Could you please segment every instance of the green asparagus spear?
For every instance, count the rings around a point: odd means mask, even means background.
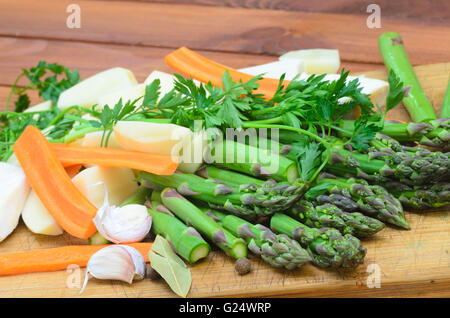
[[[336,175],[343,176],[355,176],[373,182],[382,184],[389,181],[399,181],[409,185],[415,184],[420,185],[438,181],[447,178],[448,174],[438,174],[433,172],[440,169],[441,165],[446,166],[446,159],[439,154],[435,154],[440,158],[434,158],[434,154],[425,158],[422,156],[410,156],[403,154],[399,156],[395,156],[389,153],[380,153],[372,154],[350,151],[339,146],[334,146],[331,154],[329,162],[327,163],[326,170]],[[383,158],[376,159],[380,154]]]
[[[290,270],[302,267],[303,265],[311,260],[309,253],[304,249],[300,245],[297,241],[293,240],[286,235],[273,233],[270,229],[260,224],[255,225],[240,218],[233,215],[229,215],[210,209],[204,209],[204,213],[213,219],[234,235],[242,238],[247,242],[248,250],[259,256],[273,267],[280,268],[284,268]]]
[[[445,94],[441,110],[440,118],[450,118],[450,76],[449,78],[446,91]]]
[[[142,172],[141,171],[140,178],[144,184],[148,183],[159,188],[170,187],[176,188],[178,192],[191,198],[205,202],[212,208],[217,209],[225,210],[248,219],[255,219],[261,216],[269,216],[278,211],[291,205],[303,194],[304,186],[300,185],[296,186],[285,183],[279,184],[274,181],[267,180],[261,187],[254,188],[249,186],[244,188],[231,187],[213,180],[203,178],[197,175],[176,173],[168,176],[163,176]]]
[[[343,234],[351,234],[359,238],[362,238],[373,235],[381,230],[385,227],[384,223],[374,218],[369,217],[358,212],[345,212],[337,206],[330,203],[322,204],[322,205],[305,200],[301,200],[294,205],[287,213],[307,226],[319,228],[326,227],[336,228]]]
[[[395,139],[400,142],[416,142],[422,145],[431,147],[447,149],[449,147],[450,137],[450,133],[448,130],[450,119],[446,118],[435,119],[427,123],[423,122],[415,122],[403,123],[390,120],[386,120],[384,125],[380,133]],[[354,128],[354,120],[341,120],[339,124],[340,133],[347,136],[351,136]]]
[[[289,216],[281,213],[277,213],[272,216],[270,223],[271,229],[275,232],[285,234],[299,242],[304,248],[308,250],[313,259],[313,263],[320,267],[330,267],[337,268],[341,267],[348,268],[354,268],[363,263],[367,250],[361,243],[359,239],[349,234],[342,235],[337,229],[331,228],[311,228],[301,223]]]
[[[210,251],[210,246],[193,227],[187,226],[171,213],[162,203],[155,201],[148,201],[146,205],[147,205],[149,213],[152,217],[152,230],[156,234],[161,235],[170,242],[178,254],[192,264],[206,257]]]
[[[317,181],[317,186],[328,193],[337,194],[348,198],[355,202],[357,206],[357,210],[352,209],[348,206],[343,206],[338,204],[346,201],[328,202],[320,202],[323,203],[332,203],[347,211],[360,211],[360,212],[384,222],[390,223],[405,229],[411,229],[407,221],[401,203],[384,188],[378,185],[370,185],[364,180],[352,178],[347,179],[339,178],[331,178],[326,176],[324,177],[319,177]],[[310,192],[314,191],[311,188]]]
[[[268,179],[274,179],[278,181],[284,181],[293,182],[298,179],[298,173],[295,162],[270,150],[228,140],[216,144],[212,149],[210,158],[207,158],[207,162],[257,177],[262,177]]]
[[[410,187],[403,184],[395,183],[390,183],[386,184],[387,189],[389,189],[390,193],[396,197],[402,203],[404,207],[419,210],[426,210],[432,208],[437,208],[450,205],[450,183],[445,182],[444,182],[423,186],[414,186]]]
[[[186,224],[193,227],[204,236],[210,240],[227,254],[235,258],[235,259],[244,258],[247,256],[247,247],[245,243],[241,238],[237,238],[226,231],[209,217],[204,214],[199,208],[182,196],[173,188],[165,188],[161,194],[161,198],[162,202],[166,207]]]
[[[400,35],[396,32],[386,32],[381,35],[378,40],[379,48],[385,64],[388,70],[393,70],[407,89],[403,99],[403,103],[407,109],[413,121],[420,122],[436,119],[437,117],[432,105],[425,94],[421,85],[412,67],[403,44],[403,41]]]

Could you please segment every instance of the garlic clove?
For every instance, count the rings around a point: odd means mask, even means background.
[[[113,206],[100,210],[99,211],[94,219],[94,222],[100,234],[110,241],[117,244],[122,243],[130,243],[142,241],[150,231],[152,223],[152,219],[144,205],[136,204],[132,204],[122,207],[117,207]]]
[[[152,223],[152,219],[144,205],[136,204],[130,204],[122,207],[110,206],[108,202],[108,194],[105,187],[105,195],[104,202],[98,211],[93,221],[96,226],[98,231],[103,237],[112,242],[117,244],[138,242],[143,240],[150,231]]]
[[[140,252],[136,249],[130,246],[124,245],[120,245],[124,248],[129,252],[132,258],[135,267],[135,271],[134,280],[141,280],[145,278],[146,268],[146,264],[144,259]]]
[[[117,280],[126,282],[130,284],[136,279],[137,280],[143,279],[145,274],[145,261],[142,255],[133,247],[122,245],[111,245],[100,250],[93,255],[91,257],[88,262],[86,271],[85,280],[79,294],[83,292],[89,279],[93,277],[99,279]]]

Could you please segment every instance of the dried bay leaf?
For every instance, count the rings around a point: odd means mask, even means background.
[[[185,298],[190,289],[192,279],[190,270],[183,261],[173,250],[168,241],[158,234],[153,244],[152,248],[149,253],[149,257],[150,265],[155,271],[159,273],[173,291],[178,295]]]

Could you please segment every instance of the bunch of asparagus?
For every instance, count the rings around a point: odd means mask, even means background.
[[[389,225],[408,230],[409,226],[403,208],[424,209],[440,207],[450,204],[450,154],[448,150],[450,118],[438,118],[428,103],[408,61],[398,64],[399,54],[405,59],[402,44],[395,34],[388,33],[380,37],[380,48],[389,70],[394,70],[404,84],[409,85],[403,101],[415,122],[407,123],[384,120],[372,135],[369,130],[359,136],[367,146],[353,146],[355,131],[361,128],[360,121],[340,119],[331,124],[311,128],[312,118],[303,123],[308,113],[303,114],[297,104],[311,96],[305,83],[294,83],[294,87],[281,91],[267,105],[256,99],[257,106],[248,108],[248,120],[241,123],[243,128],[279,128],[279,142],[267,148],[267,140],[259,139],[256,145],[228,140],[213,143],[205,165],[192,174],[178,172],[167,177],[141,172],[138,180],[153,191],[152,199],[148,202],[155,224],[155,231],[169,240],[181,256],[193,263],[206,256],[209,250],[201,236],[237,260],[247,259],[247,251],[274,267],[292,270],[300,268],[309,262],[321,267],[356,267],[364,261],[366,250],[360,240],[374,235]],[[365,98],[350,86],[346,89],[358,103],[365,104]],[[388,95],[388,100],[402,97],[403,91]],[[442,113],[449,114],[450,106],[444,106]],[[287,116],[282,110],[296,109]],[[318,86],[320,78],[309,83]]]

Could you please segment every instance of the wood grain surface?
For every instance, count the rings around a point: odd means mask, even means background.
[[[411,226],[410,232],[388,227],[371,238],[363,241],[368,250],[365,262],[354,271],[326,270],[307,265],[296,271],[288,271],[276,270],[259,259],[251,257],[252,273],[242,276],[235,274],[233,260],[221,252],[215,251],[200,263],[190,266],[192,274],[192,287],[187,297],[437,297],[450,297],[450,212],[442,209],[420,213],[407,212],[407,219]],[[162,280],[155,282],[147,279],[130,285],[120,282],[91,280],[82,296],[78,294],[77,278],[82,283],[84,268],[77,272],[67,272],[37,273],[13,276],[0,277],[0,297],[174,297],[174,295]],[[85,243],[66,234],[59,237],[50,237],[30,233],[22,223],[17,230],[0,245],[0,254],[16,251]],[[450,68],[450,63],[420,66],[415,69],[426,92],[432,101],[435,109],[439,111],[443,98]],[[374,266],[379,268],[381,275],[380,288],[369,288]],[[409,120],[402,105],[389,115],[398,119]],[[385,70],[364,73],[369,77],[386,79]],[[0,99],[4,96],[0,88]]]
[[[157,47],[176,48],[180,46],[186,46],[192,49],[276,55],[294,49],[323,47],[339,49],[342,60],[347,61],[370,63],[381,63],[382,59],[378,51],[377,38],[385,30],[396,30],[402,35],[413,65],[443,62],[447,62],[449,52],[442,47],[450,38],[450,21],[400,20],[384,17],[381,29],[369,29],[366,24],[367,16],[341,14],[217,7],[176,4],[113,1],[105,5],[105,1],[78,1],[82,16],[81,29],[67,29],[65,9],[72,1],[64,0],[57,1],[43,0],[37,2],[30,0],[17,1],[11,0],[1,0],[0,5],[0,35],[36,38],[58,39]]]
[[[130,1],[159,3],[168,3],[170,4],[177,3],[216,6],[239,8],[250,8],[292,11],[315,12],[353,14],[358,14],[363,15],[367,13],[367,6],[375,2],[372,0],[337,0],[315,1],[289,0],[126,0]],[[443,20],[448,19],[448,12],[450,12],[450,2],[446,0],[412,0],[404,1],[382,0],[375,1],[382,9],[383,16],[388,17],[429,20]]]

